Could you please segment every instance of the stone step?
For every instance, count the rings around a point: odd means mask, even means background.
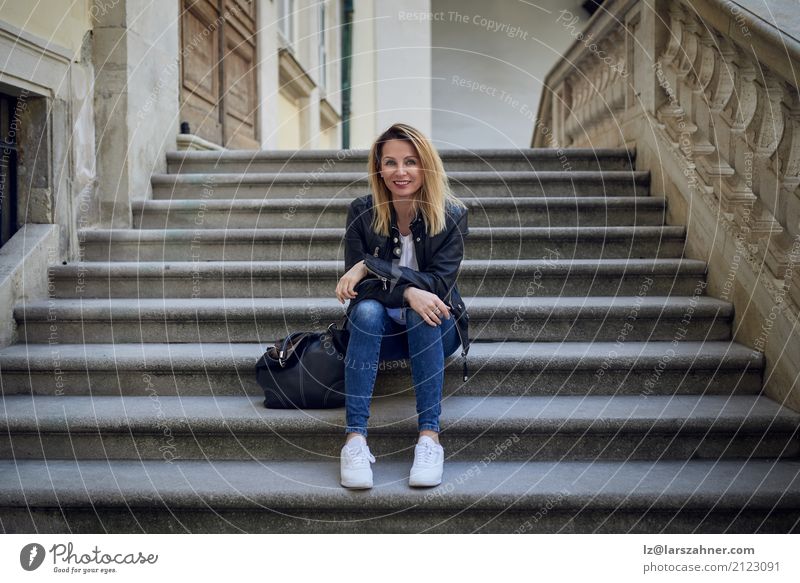
[[[352,172],[367,172],[367,161],[368,149],[352,150],[311,150],[293,151],[233,150],[200,152],[196,151],[173,151],[166,154],[168,172],[172,174],[268,172],[302,172],[313,173]],[[491,172],[504,171],[631,170],[635,160],[635,151],[626,149],[574,148],[560,151],[547,148],[530,149],[438,149],[447,172],[462,171],[484,171]]]
[[[442,400],[441,437],[448,462],[480,459],[491,455],[505,442],[503,460],[712,459],[798,456],[800,449],[797,433],[800,415],[763,396],[632,396],[487,396],[451,396]],[[6,396],[0,418],[0,459],[201,459],[326,460],[337,459],[344,440],[345,409],[289,410],[265,409],[262,398],[232,397],[163,397],[154,392],[148,396],[111,397],[91,396]],[[416,407],[413,397],[375,397],[371,403],[368,441],[380,467],[382,461],[412,459],[417,435]]]
[[[352,172],[321,173],[315,176],[306,172],[291,173],[287,172],[266,173],[246,172],[242,173],[152,174],[153,199],[262,199],[343,198],[350,199],[370,193],[366,173]],[[452,191],[461,197],[470,197],[617,196],[645,196],[649,194],[649,172],[631,171],[570,171],[559,170],[535,172],[513,171],[489,172],[450,172],[448,177]]]
[[[344,263],[337,261],[175,261],[155,262],[80,262],[51,266],[52,298],[178,298],[330,297],[344,271]],[[464,296],[622,296],[645,295],[674,296],[700,295],[704,293],[706,265],[703,261],[689,259],[543,260],[463,260],[458,279],[459,289]]]
[[[185,199],[137,201],[133,203],[134,228],[156,229],[197,228],[280,228],[287,227],[342,228],[346,223],[346,215],[351,201],[343,198],[331,199],[262,199],[207,200]],[[520,227],[660,225],[664,223],[665,199],[652,197],[584,197],[510,198],[496,197],[464,200],[469,208],[469,227]]]
[[[522,342],[472,343],[468,357],[470,379],[464,384],[462,374],[462,358],[457,354],[447,358],[443,391],[447,395],[585,395],[759,394],[762,386],[763,354],[734,342],[716,341],[712,342],[551,342],[526,343]],[[224,395],[264,395],[255,380],[254,368],[257,360],[266,350],[267,344],[206,343],[202,344],[76,344],[19,344],[0,349],[3,394],[31,393],[45,395],[148,395],[151,390],[161,396]],[[374,394],[413,394],[409,360],[385,361],[380,366]],[[79,337],[59,338],[60,342],[81,342]]]
[[[30,343],[51,343],[79,338],[88,343],[116,343],[273,342],[297,330],[325,328],[325,323],[342,319],[346,308],[334,298],[164,299],[124,299],[75,299],[31,301],[14,306],[14,315],[18,324],[18,335]],[[509,297],[464,298],[470,317],[470,339],[481,341],[641,341],[728,340],[733,313],[732,304],[709,297]]]
[[[83,259],[89,261],[130,261],[295,260],[317,261],[343,259],[344,229],[321,228],[317,229],[207,229],[163,230],[109,229],[81,230],[78,236],[84,251]],[[480,228],[471,228],[465,243],[465,259],[529,259],[662,258],[677,258],[683,255],[685,228],[681,226],[643,227]]]
[[[501,454],[481,461],[445,462],[443,483],[433,489],[408,487],[409,458],[403,461],[384,460],[373,465],[374,488],[357,492],[339,486],[339,461],[236,461],[178,460],[168,464],[161,460],[7,460],[0,462],[0,498],[4,532],[95,533],[99,532],[160,533],[189,532],[373,532],[449,532],[698,533],[795,533],[800,516],[800,461],[751,460],[569,461],[532,462],[506,461]]]

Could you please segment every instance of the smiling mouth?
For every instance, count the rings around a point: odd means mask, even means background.
[[[399,186],[405,186],[411,183],[410,179],[409,181],[394,181],[395,184]]]

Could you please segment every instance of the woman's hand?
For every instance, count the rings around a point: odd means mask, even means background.
[[[410,307],[427,323],[432,326],[436,326],[442,323],[441,318],[450,319],[449,307],[435,294],[415,287],[407,287],[403,294]]]
[[[335,293],[338,300],[343,304],[346,300],[355,298],[357,294],[354,290],[357,284],[368,275],[364,260],[357,263],[346,273],[342,277],[337,284]]]

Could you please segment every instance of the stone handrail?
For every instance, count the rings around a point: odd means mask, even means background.
[[[797,372],[800,368],[800,340],[794,330],[800,310],[800,150],[800,99],[796,75],[800,75],[800,41],[733,2],[716,0],[610,0],[586,24],[564,10],[558,17],[559,25],[576,30],[575,42],[547,76],[532,140],[533,147],[583,147],[636,146],[638,169],[651,170],[654,194],[666,196],[670,210],[667,221],[687,224],[687,255],[709,261],[709,292],[734,302],[736,339],[767,354],[766,390],[800,411],[800,390]]]

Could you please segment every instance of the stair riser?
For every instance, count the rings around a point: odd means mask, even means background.
[[[331,260],[343,260],[343,241],[319,240],[309,241],[241,241],[237,240],[213,242],[184,240],[164,242],[130,242],[114,241],[110,248],[107,242],[86,242],[84,261],[163,261],[262,260],[303,260],[308,261]],[[540,238],[528,238],[523,240],[467,238],[464,259],[511,259],[552,257],[562,259],[677,258],[682,256],[684,238],[666,238],[660,239],[643,235],[617,239],[602,239],[568,240]]]
[[[367,164],[367,157],[355,159],[340,159],[333,157],[310,160],[248,160],[244,161],[224,160],[219,162],[181,161],[170,160],[167,167],[170,174],[180,174],[243,173],[247,172],[260,173],[320,172],[324,170],[326,174],[333,172],[366,172]],[[578,158],[567,154],[567,160],[560,160],[555,157],[544,159],[537,158],[528,160],[518,158],[500,159],[482,159],[477,156],[473,159],[443,159],[446,172],[472,172],[483,171],[492,172],[515,171],[562,171],[566,167],[575,171],[610,171],[631,170],[631,159],[627,157]]]
[[[200,181],[181,183],[153,181],[153,198],[157,200],[184,199],[259,199],[354,198],[368,193],[369,187],[367,181],[332,183],[322,180],[315,182],[282,183],[268,181],[225,184],[204,183]],[[623,179],[583,180],[573,182],[566,178],[486,183],[466,180],[462,183],[451,179],[452,188],[459,197],[534,197],[557,196],[581,197],[630,196],[648,196],[650,186],[644,181],[637,184],[632,178]]]
[[[688,370],[684,368],[666,369],[660,372],[657,363],[642,363],[633,368],[612,369],[601,365],[590,369],[571,368],[562,364],[560,368],[545,363],[533,370],[520,367],[491,369],[480,366],[469,358],[469,381],[463,383],[461,357],[455,359],[446,367],[443,388],[445,395],[628,395],[716,394],[760,394],[762,377],[760,369]],[[198,365],[190,370],[180,364],[168,369],[132,370],[122,365],[116,370],[56,370],[56,363],[51,370],[4,370],[2,390],[8,394],[66,395],[129,395],[147,396],[153,392],[162,396],[264,396],[254,377],[255,362],[239,365],[238,373],[233,370],[203,369],[198,355]],[[403,395],[413,398],[414,393],[408,361],[390,361],[380,366],[374,390],[375,395]]]
[[[605,434],[592,432],[573,434],[560,432],[556,429],[547,433],[527,433],[524,424],[498,434],[487,433],[485,427],[470,433],[453,433],[445,423],[442,439],[448,461],[491,460],[500,457],[505,461],[696,459],[795,457],[800,450],[792,435],[777,432],[737,435],[712,431],[691,434],[663,433],[656,431],[623,431]],[[344,415],[342,411],[342,431],[333,433],[275,434],[265,422],[263,431],[255,434],[237,431],[218,433],[196,430],[189,434],[179,427],[154,428],[150,434],[139,430],[128,433],[15,433],[11,441],[5,433],[0,438],[0,457],[7,459],[141,459],[172,461],[186,459],[239,460],[258,459],[276,461],[306,460],[325,461],[338,458],[344,441]],[[378,458],[377,473],[383,460],[413,460],[413,448],[417,435],[413,427],[405,433],[389,435],[370,429],[370,450]],[[409,404],[409,416],[413,416],[413,404]],[[683,420],[675,419],[675,425],[679,426]],[[532,430],[536,429],[536,421],[532,419]]]
[[[310,228],[342,228],[346,221],[346,209],[320,210],[295,209],[290,208],[282,211],[268,211],[250,210],[246,211],[216,210],[171,210],[167,211],[148,209],[134,213],[134,228],[156,229],[235,228],[283,228],[287,226]],[[573,208],[525,209],[511,207],[504,209],[471,209],[469,216],[470,227],[486,227],[627,226],[655,226],[664,224],[664,210],[655,208],[637,208],[633,206],[623,209],[600,207],[580,209]]]
[[[54,298],[61,298],[238,298],[267,297],[331,297],[338,281],[336,276],[309,275],[298,280],[279,276],[236,279],[216,273],[206,274],[199,270],[195,274],[181,277],[116,277],[110,285],[108,276],[59,277],[55,281]],[[603,273],[580,275],[548,275],[541,272],[495,275],[490,270],[479,276],[460,276],[457,282],[462,296],[519,296],[524,297],[561,296],[634,296],[649,282],[649,295],[678,296],[690,296],[705,280],[702,275],[657,276],[641,275],[610,275]]]
[[[47,343],[53,338],[54,328],[58,338],[81,338],[88,343],[140,343],[261,342],[270,343],[296,330],[320,329],[320,322],[338,321],[344,313],[327,316],[322,312],[317,318],[290,315],[246,317],[241,319],[221,314],[210,319],[189,317],[174,319],[123,320],[119,318],[92,320],[63,320],[55,313],[52,320],[31,320],[18,324],[18,334],[30,343]],[[470,336],[471,340],[556,342],[565,341],[670,341],[676,338],[687,340],[727,340],[730,336],[730,321],[728,317],[707,317],[695,315],[687,326],[681,325],[681,314],[669,319],[641,316],[633,324],[622,315],[596,319],[578,316],[560,319],[548,314],[526,314],[523,309],[516,314],[496,316],[489,319],[473,316],[470,323]]]
[[[540,501],[534,508],[525,507],[509,499],[507,507],[488,510],[458,507],[448,510],[417,508],[396,512],[383,509],[362,513],[325,508],[299,509],[291,505],[243,510],[220,509],[206,510],[188,510],[160,503],[155,498],[147,507],[103,508],[101,512],[90,506],[62,505],[58,508],[20,507],[14,508],[0,507],[5,533],[58,533],[71,534],[107,532],[130,533],[317,533],[386,533],[637,533],[645,534],[662,533],[678,534],[787,533],[797,532],[800,521],[800,511],[792,509],[721,510],[704,508],[668,511],[620,507],[614,502],[608,508],[596,501],[590,509],[585,509],[586,500],[582,500],[568,508],[564,497],[554,496]],[[443,483],[429,495],[448,487]]]

